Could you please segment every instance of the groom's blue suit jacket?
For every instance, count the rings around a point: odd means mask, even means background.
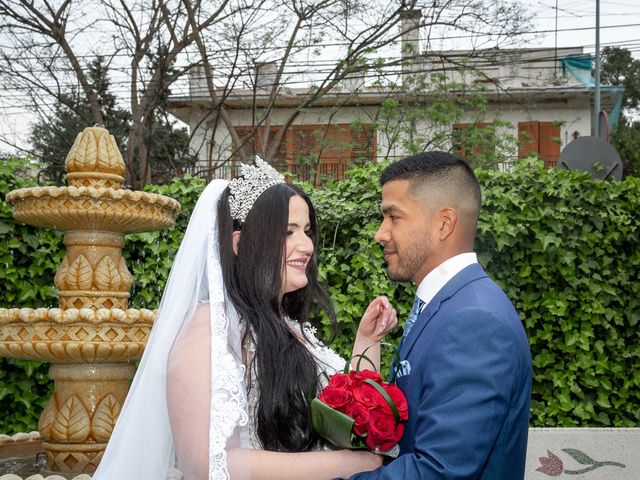
[[[525,332],[513,306],[501,289],[489,279],[479,263],[465,268],[449,281],[423,310],[400,347],[400,358],[404,373],[396,382],[408,398],[409,417],[401,443],[400,457],[372,472],[356,475],[351,479],[414,479],[418,480],[445,479],[520,480],[524,478],[531,385],[531,357]]]

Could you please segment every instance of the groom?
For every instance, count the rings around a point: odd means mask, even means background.
[[[390,165],[381,173],[383,221],[374,239],[383,246],[389,278],[396,281],[412,281],[418,286],[413,310],[405,322],[396,382],[408,398],[409,418],[396,460],[372,472],[355,475],[351,480],[378,479],[455,479],[518,480],[524,478],[531,382],[531,359],[526,335],[514,307],[500,288],[489,278],[477,260],[473,248],[481,201],[480,187],[473,171],[465,161],[450,153],[434,151],[411,156]]]

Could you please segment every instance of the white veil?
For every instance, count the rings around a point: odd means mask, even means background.
[[[229,479],[226,448],[233,446],[246,446],[247,402],[240,344],[240,328],[236,312],[230,302],[225,302],[225,293],[220,262],[217,220],[218,201],[229,182],[215,179],[205,189],[195,206],[182,242],[175,258],[160,304],[160,310],[132,385],[99,467],[93,476],[93,480],[163,480],[169,478],[180,478],[174,471],[176,452],[173,440],[167,397],[167,369],[172,347],[176,341],[189,326],[195,314],[205,308],[208,327],[210,331],[210,359],[205,351],[205,361],[209,360],[210,378],[200,378],[203,388],[210,396],[205,400],[209,407],[210,418],[201,422],[208,431],[208,479]],[[191,413],[189,404],[181,405],[179,414],[187,418]],[[194,376],[203,374],[198,369],[192,368]],[[208,303],[209,309],[199,305]]]

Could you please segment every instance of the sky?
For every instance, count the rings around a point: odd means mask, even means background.
[[[529,39],[522,45],[529,47],[568,47],[583,46],[586,53],[595,53],[596,0],[529,0],[527,4],[531,13],[531,21],[536,34],[533,40]],[[640,0],[600,0],[600,47],[615,46],[630,49],[635,58],[640,58]],[[7,106],[0,95],[0,154],[16,153],[22,149],[29,150],[30,146],[27,140],[29,127],[35,118],[25,109],[18,105]],[[444,45],[431,45],[436,49],[446,49],[452,46]]]
[[[541,41],[541,46],[554,47],[557,38],[557,47],[584,46],[587,53],[595,53],[595,44],[596,4],[595,0],[546,0],[540,1],[532,0],[529,5],[537,12],[534,22],[537,30],[545,32]],[[600,46],[615,46],[627,48],[632,51],[636,58],[640,58],[640,0],[600,0]],[[556,12],[557,14],[557,33],[555,32],[556,24]]]

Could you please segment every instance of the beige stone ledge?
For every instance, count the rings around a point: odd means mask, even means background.
[[[640,428],[530,428],[529,433],[525,480],[542,480],[554,478],[561,480],[640,480]],[[16,434],[12,436],[0,435],[0,444],[5,443],[35,440],[40,438],[38,432]],[[23,478],[13,474],[0,475],[0,480],[65,480],[63,476],[53,475],[45,477],[39,474]],[[91,480],[90,475],[84,474],[75,477],[71,480]]]

